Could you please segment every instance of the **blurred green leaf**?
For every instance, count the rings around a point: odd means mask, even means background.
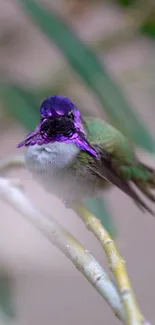
[[[39,103],[33,94],[27,90],[14,84],[8,83],[2,84],[1,82],[0,87],[0,97],[3,103],[11,114],[19,120],[26,128],[30,130],[34,130],[39,120],[39,108],[38,110]]]
[[[107,209],[104,199],[101,197],[102,198],[91,199],[86,201],[85,204],[85,205],[91,213],[92,213],[99,219],[111,236],[113,238],[115,238],[117,236],[117,232],[115,223],[112,216],[111,215]]]
[[[155,39],[155,7],[154,10],[153,9],[150,15],[143,25],[140,29],[140,31],[146,34],[148,34],[146,35],[154,39]]]
[[[96,55],[83,43],[76,36],[70,29],[64,21],[48,10],[38,4],[33,0],[19,0],[33,20],[39,25],[41,29],[49,38],[53,42],[60,48],[70,64],[85,82],[93,91],[98,97],[102,105],[113,123],[138,145],[151,152],[155,150],[154,142],[144,125],[136,115],[126,101],[122,93],[117,86],[108,75],[104,66],[100,62]]]
[[[121,5],[127,7],[132,5],[137,1],[135,0],[117,0],[116,2]]]
[[[9,278],[5,275],[0,276],[0,311],[6,315],[7,316],[11,318],[15,316],[15,313],[13,303],[13,298],[11,282]]]

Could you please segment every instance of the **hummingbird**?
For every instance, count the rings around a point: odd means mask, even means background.
[[[100,197],[105,189],[112,185],[116,186],[130,197],[136,204],[141,209],[150,213],[155,216],[155,214],[144,201],[137,192],[136,188],[142,192],[150,201],[155,202],[155,198],[150,190],[155,189],[155,170],[142,162],[137,158],[133,144],[122,133],[100,118],[88,117],[83,116],[78,108],[72,100],[68,97],[55,95],[44,99],[40,107],[40,120],[35,130],[28,135],[25,140],[18,144],[18,148],[25,146],[25,163],[27,168],[32,174],[34,179],[40,183],[45,189],[63,201],[67,206],[71,206],[73,202],[83,202],[87,199]]]

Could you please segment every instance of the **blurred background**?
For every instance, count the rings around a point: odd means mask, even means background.
[[[154,152],[155,120],[155,4],[153,0],[106,0],[39,0],[0,0],[0,153],[0,158],[19,153],[24,151],[17,151],[16,146],[37,123],[39,118],[39,106],[44,97],[54,94],[61,94],[71,97],[84,113],[102,117],[116,126],[135,142],[139,154],[145,162],[155,166]],[[0,324],[20,325],[63,324],[72,324],[89,323],[89,325],[102,323],[115,324],[119,322],[105,302],[68,260],[54,247],[30,224],[0,200]],[[155,259],[154,255],[155,237],[155,222],[149,214],[143,214],[128,197],[114,187],[104,195],[104,202],[88,202],[88,206],[100,213],[101,203],[107,209],[104,221],[117,242],[121,252],[127,263],[127,267],[139,303],[146,317],[152,324],[155,320],[154,304],[155,298]],[[68,210],[56,199],[52,197],[33,181],[31,175],[25,170],[9,171],[9,177],[19,177],[24,185],[27,194],[41,210],[52,215],[78,238],[108,270],[105,255],[96,240],[72,211]]]

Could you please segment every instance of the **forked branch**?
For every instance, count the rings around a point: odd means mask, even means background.
[[[38,210],[16,184],[4,178],[0,178],[0,199],[4,200],[23,216],[28,220],[57,247],[66,255],[83,274],[99,293],[104,297],[115,313],[126,325],[136,325],[149,324],[144,318],[139,309],[135,298],[127,272],[125,267],[125,263],[120,254],[114,242],[99,220],[94,216],[85,208],[81,205],[75,203],[73,208],[81,218],[88,229],[92,231],[101,244],[104,249],[109,262],[110,267],[115,277],[118,289],[118,292],[113,282],[111,282],[103,268],[87,250],[66,230],[59,225],[54,219],[50,217],[50,220]],[[10,159],[3,160],[0,164],[0,172],[4,171],[6,168],[19,167],[24,167],[24,160],[22,156],[17,156]]]

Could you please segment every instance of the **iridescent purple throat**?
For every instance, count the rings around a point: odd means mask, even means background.
[[[57,142],[74,143],[82,150],[87,152],[93,156],[98,158],[99,154],[89,143],[84,136],[84,134],[76,133],[75,133],[69,138],[66,137],[62,135],[58,135],[54,138],[43,138],[40,134],[39,130],[40,130],[38,126],[36,129],[36,130],[28,135],[25,140],[20,143],[19,143],[17,147],[20,148],[24,146],[26,147],[36,145],[34,144],[41,145]]]

